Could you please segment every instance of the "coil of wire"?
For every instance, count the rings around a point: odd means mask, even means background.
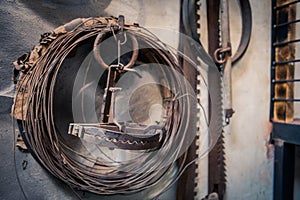
[[[41,165],[54,175],[65,182],[73,188],[88,191],[99,194],[128,194],[148,189],[163,182],[164,186],[158,192],[164,192],[179,176],[187,166],[178,166],[178,171],[175,175],[169,176],[176,164],[178,157],[185,154],[188,122],[182,122],[190,118],[192,104],[187,93],[186,83],[180,77],[183,73],[180,67],[179,57],[172,49],[161,42],[153,35],[137,25],[128,25],[120,26],[116,18],[91,18],[74,22],[70,25],[64,26],[61,32],[48,34],[40,42],[51,40],[47,44],[47,48],[41,50],[35,64],[25,69],[18,82],[17,96],[21,102],[15,104],[14,113],[17,109],[21,109],[20,123],[23,130],[22,135],[31,152]],[[166,136],[162,145],[157,151],[141,151],[132,159],[117,162],[113,159],[104,161],[86,152],[77,138],[68,137],[66,128],[60,128],[60,123],[64,127],[73,120],[70,114],[67,121],[62,117],[69,112],[70,106],[67,99],[71,99],[65,96],[64,92],[59,93],[61,87],[69,81],[72,86],[74,77],[66,72],[62,78],[61,71],[76,67],[77,62],[69,63],[69,68],[64,69],[66,61],[74,56],[80,47],[84,46],[86,52],[90,52],[100,44],[99,37],[102,41],[109,37],[113,37],[122,30],[128,35],[127,40],[131,40],[133,50],[128,54],[133,60],[123,57],[130,64],[132,69],[144,64],[152,63],[167,66],[163,71],[167,77],[167,84],[172,94],[173,103],[169,109],[165,122]],[[104,72],[109,65],[105,66],[105,61],[95,57]],[[65,110],[59,110],[57,104],[65,105]],[[139,45],[139,49],[134,49],[135,42]],[[55,98],[60,98],[59,103]],[[74,147],[80,145],[79,149]],[[138,55],[134,53],[138,50]],[[30,64],[30,59],[26,62]]]

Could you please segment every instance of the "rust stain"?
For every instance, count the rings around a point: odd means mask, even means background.
[[[294,102],[279,101],[274,103],[274,121],[279,121],[290,122],[294,121]],[[288,43],[281,46],[276,47],[275,54],[275,58],[277,62],[280,62],[295,59],[295,43]],[[290,99],[294,98],[294,82],[286,82],[282,83],[275,83],[275,98]],[[276,42],[285,42],[293,40],[296,38],[296,28],[295,24],[289,24],[291,25],[281,27],[277,29]],[[294,79],[294,67],[293,63],[288,63],[286,64],[278,65],[275,70],[275,80],[289,80]],[[277,24],[285,23],[287,22],[296,20],[296,5],[291,5],[287,7],[278,11],[277,16]],[[277,1],[277,5],[288,3],[290,1]]]
[[[274,125],[270,122],[267,122],[267,131],[265,135],[264,136],[265,141],[266,155],[267,159],[271,159],[274,158],[274,145],[269,142],[270,140],[270,135],[272,131],[272,125]]]

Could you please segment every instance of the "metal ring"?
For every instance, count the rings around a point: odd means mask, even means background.
[[[100,48],[100,44],[105,34],[106,34],[112,30],[108,29],[105,29],[107,30],[102,30],[97,36],[94,42],[93,51],[94,56],[96,60],[102,67],[106,69],[110,67],[110,66],[105,63],[101,55]],[[132,42],[133,48],[133,53],[131,59],[127,65],[123,67],[125,68],[124,69],[132,67],[137,59],[138,55],[138,43],[136,38],[133,34],[129,34],[130,37]]]
[[[220,59],[219,55],[222,53],[223,49],[224,48],[220,48],[216,49],[214,53],[214,57],[213,57],[216,63],[217,62],[219,64],[224,64],[226,62],[226,58],[225,57],[222,59]]]

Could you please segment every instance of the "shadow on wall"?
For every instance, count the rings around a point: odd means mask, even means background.
[[[33,46],[37,43],[41,34],[53,30],[54,28],[66,23],[76,18],[83,17],[91,17],[106,16],[109,14],[104,11],[112,0],[29,0],[17,0],[15,1],[0,1],[0,45],[1,43],[0,55],[0,113],[9,113],[12,102],[12,95],[8,96],[6,95],[5,91],[12,88],[13,90],[12,75],[12,62],[26,52],[30,51]]]
[[[46,20],[50,23],[56,26],[67,23],[73,19],[80,17],[96,17],[100,16],[107,15],[104,10],[110,4],[111,0],[41,0],[30,0],[32,1],[24,0],[20,0],[19,2],[25,5],[42,18]]]

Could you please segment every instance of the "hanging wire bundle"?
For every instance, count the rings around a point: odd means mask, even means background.
[[[57,28],[54,32],[43,35],[40,44],[36,46],[32,52],[21,57],[15,63],[15,75],[21,72],[19,76],[13,112],[14,117],[20,120],[20,125],[22,129],[22,136],[30,151],[40,164],[55,176],[74,188],[99,194],[129,194],[145,190],[156,190],[152,197],[157,195],[166,190],[174,183],[188,166],[184,166],[182,161],[178,167],[176,161],[181,155],[185,160],[187,148],[194,138],[196,118],[195,108],[197,103],[186,81],[183,77],[183,72],[180,67],[179,56],[171,49],[146,30],[136,25],[120,25],[116,18],[90,18],[76,20],[64,26]],[[133,52],[128,54],[135,59],[128,61],[133,66],[124,73],[136,73],[138,66],[145,66],[150,63],[154,63],[160,66],[167,66],[159,70],[166,78],[167,93],[165,89],[160,90],[161,95],[169,99],[166,103],[164,109],[165,114],[164,125],[165,134],[160,147],[154,150],[146,150],[135,152],[135,157],[127,160],[117,161],[106,155],[102,148],[94,144],[89,144],[99,149],[107,159],[103,159],[90,155],[82,144],[79,138],[68,135],[67,130],[60,129],[56,117],[71,110],[56,110],[55,99],[59,96],[64,94],[57,93],[57,88],[62,87],[57,80],[66,59],[72,57],[77,48],[87,43],[90,52],[100,44],[105,48],[101,42],[110,37],[114,37],[121,31],[125,32],[132,43]],[[96,56],[95,61],[103,65],[104,61]],[[143,112],[144,107],[134,108]],[[107,72],[104,66],[99,66],[103,71]],[[60,123],[71,123],[60,119]],[[138,50],[133,48],[138,44]],[[134,51],[139,51],[137,56]],[[117,62],[120,63],[120,55]],[[131,106],[139,106],[139,103]],[[76,144],[81,148],[75,148]],[[124,149],[125,153],[130,151]],[[82,88],[83,92],[85,84]]]

